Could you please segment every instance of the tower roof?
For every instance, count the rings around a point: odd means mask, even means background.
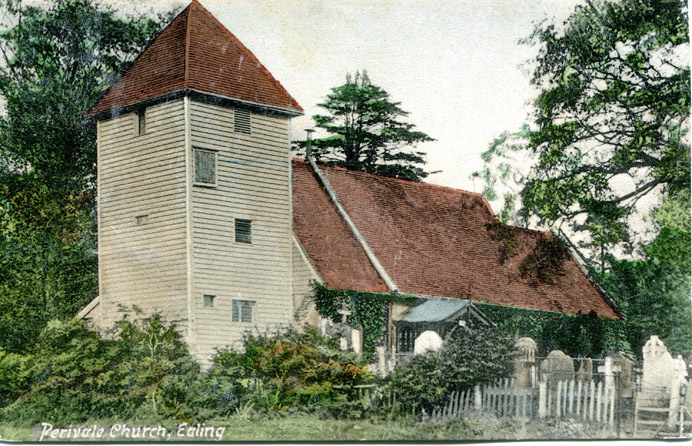
[[[207,10],[197,0],[193,0],[156,38],[134,61],[126,72],[96,103],[86,114],[94,115],[112,111],[174,92],[188,90],[215,95],[282,110],[294,114],[300,113],[303,109],[297,102],[246,47]]]

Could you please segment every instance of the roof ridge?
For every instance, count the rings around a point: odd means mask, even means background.
[[[297,101],[281,84],[258,59],[251,50],[250,50],[225,26],[210,12],[197,0],[193,0],[189,5],[196,4],[201,8],[201,10],[205,13],[218,25],[220,26],[224,33],[229,36],[234,44],[253,58],[257,64],[257,67],[262,70],[277,87],[286,94],[288,98],[298,110],[304,111],[304,110]]]
[[[387,181],[394,181],[406,184],[444,190],[451,192],[460,193],[480,198],[490,212],[491,216],[495,217],[495,214],[488,202],[480,193],[435,184],[415,181],[375,174],[367,172],[357,171],[341,166],[330,164],[327,162],[320,162],[320,164],[331,169],[342,170],[348,173],[366,175]],[[306,162],[308,161],[300,158],[294,157],[293,160],[301,160]]]
[[[190,36],[190,15],[189,11],[186,18],[185,29],[186,27],[185,34],[184,65],[184,77],[183,84],[184,88],[188,88],[189,66],[189,58]],[[193,5],[199,5],[199,2],[197,0],[194,0],[185,8],[189,10]]]

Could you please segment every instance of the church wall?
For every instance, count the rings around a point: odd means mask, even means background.
[[[192,231],[192,309],[194,324],[192,335],[196,353],[203,360],[213,355],[217,347],[241,348],[243,333],[267,333],[290,324],[293,313],[292,288],[292,215],[290,191],[288,119],[251,113],[251,134],[239,133],[234,126],[234,109],[190,100],[189,115],[191,148],[216,152],[217,180],[215,186],[192,185],[191,193]],[[233,321],[233,300],[251,302],[252,322]],[[235,219],[251,220],[251,244],[238,242],[235,238]],[[204,295],[213,296],[213,306],[204,306]]]
[[[174,322],[184,330],[187,317],[185,170],[183,100],[149,106],[145,113],[146,131],[140,135],[138,117],[135,113],[124,114],[109,120],[100,121],[98,125],[98,157],[99,281],[101,302],[97,310],[98,326],[108,329],[124,315],[118,311],[119,304],[129,307],[135,305],[142,309],[144,317],[158,311],[167,321]]]
[[[294,236],[293,241],[292,255],[293,257],[293,287],[294,327],[301,330],[306,324],[317,327],[319,323],[319,315],[316,308],[313,295],[313,287],[312,283],[315,281],[321,281],[305,257],[301,252],[301,247],[298,240]]]

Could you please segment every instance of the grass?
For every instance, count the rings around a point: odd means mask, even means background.
[[[497,440],[554,439],[578,439],[611,438],[612,432],[594,432],[583,426],[576,424],[553,424],[542,421],[526,422],[488,418],[480,419],[461,419],[436,423],[424,423],[407,420],[390,420],[372,419],[360,420],[324,419],[312,414],[270,415],[259,415],[254,413],[234,415],[226,418],[217,418],[206,421],[206,426],[226,426],[226,432],[223,441],[310,441],[336,441],[343,442],[367,440],[372,441]],[[0,425],[0,437],[5,440],[32,441],[34,428],[29,426]],[[136,425],[141,424],[157,424],[106,420],[94,420],[83,424],[107,426],[116,423]],[[168,421],[164,425],[173,430],[176,423]]]

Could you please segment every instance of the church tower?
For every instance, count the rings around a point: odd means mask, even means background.
[[[246,47],[196,0],[192,1],[135,60],[127,71],[88,112],[98,121],[98,189],[99,305],[92,313],[96,325],[106,330],[123,317],[118,308],[138,306],[143,317],[156,313],[177,325],[197,360],[207,362],[218,348],[238,348],[246,331],[266,333],[291,324],[293,315],[291,170],[289,126],[291,118],[302,114],[302,108]]]

